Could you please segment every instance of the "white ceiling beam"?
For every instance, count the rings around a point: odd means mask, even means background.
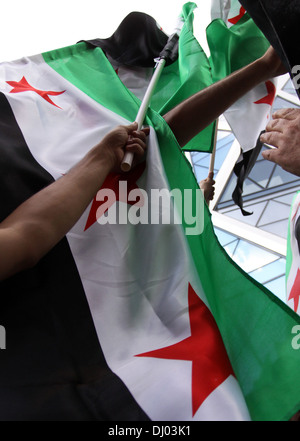
[[[212,211],[212,222],[214,226],[225,231],[241,238],[256,245],[260,246],[280,255],[286,258],[286,251],[287,243],[285,239],[271,233],[264,231],[260,229],[227,216],[218,212]]]

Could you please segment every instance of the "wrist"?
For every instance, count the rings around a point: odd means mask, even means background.
[[[101,151],[99,152],[100,149],[93,148],[86,154],[78,164],[71,169],[67,176],[69,175],[69,179],[74,180],[74,176],[78,184],[79,182],[79,186],[86,189],[90,188],[92,193],[98,190],[107,176],[112,170],[112,167],[110,161],[106,159],[104,155],[101,155]]]
[[[272,66],[271,67],[269,63],[267,63],[263,56],[253,62],[253,66],[254,70],[253,74],[255,79],[257,79],[257,84],[261,83],[268,80],[273,77],[273,73]]]
[[[276,77],[285,72],[280,72],[280,70],[278,64],[275,64],[274,60],[270,59],[265,55],[255,61],[257,71],[260,73],[261,77],[261,81],[266,81],[272,78]]]
[[[89,153],[86,156],[86,160],[88,161],[89,165],[91,168],[95,168],[100,170],[104,173],[109,174],[114,168],[115,164],[115,160],[113,155],[103,147],[101,141],[98,145],[91,149]]]

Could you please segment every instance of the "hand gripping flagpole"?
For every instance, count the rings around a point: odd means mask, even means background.
[[[153,61],[156,61],[155,70],[147,89],[140,107],[135,120],[138,124],[137,130],[140,130],[142,126],[152,97],[155,89],[167,60],[172,53],[174,49],[178,42],[180,32],[183,24],[183,20],[179,17],[178,23],[174,31],[170,36],[168,40],[166,45],[159,55],[159,57]],[[131,168],[134,155],[130,152],[126,152],[123,160],[121,166],[122,171],[128,172]]]

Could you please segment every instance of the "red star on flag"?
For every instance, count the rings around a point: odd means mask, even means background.
[[[267,95],[254,103],[257,104],[267,104],[271,106],[272,106],[275,96],[276,92],[276,88],[273,82],[271,81],[270,81],[265,82],[265,83],[267,90]]]
[[[229,375],[234,375],[233,371],[224,346],[221,335],[212,314],[204,303],[198,296],[189,283],[188,292],[189,313],[191,332],[191,336],[173,345],[137,355],[139,357],[149,357],[178,360],[187,360],[192,362],[192,379],[191,383],[192,395],[192,404],[193,416],[207,397],[221,384],[227,379]]]
[[[232,24],[235,24],[245,15],[246,11],[244,8],[245,7],[241,7],[238,15],[227,20]]]
[[[288,300],[290,300],[294,299],[294,311],[297,312],[299,303],[300,293],[300,270],[298,269],[294,283],[290,292],[290,294]]]
[[[7,81],[7,85],[8,84],[14,88],[9,92],[12,93],[17,93],[29,91],[32,91],[36,93],[49,103],[56,107],[61,108],[53,102],[49,97],[49,95],[54,96],[60,95],[61,94],[65,92],[65,91],[56,92],[54,91],[46,91],[40,90],[35,88],[29,84],[24,76],[23,76],[21,80],[19,82],[13,81]]]
[[[114,173],[109,174],[105,180],[100,190],[103,189],[109,189],[113,191],[116,199],[112,202],[121,201],[129,204],[130,205],[135,205],[137,201],[128,201],[128,194],[132,190],[139,188],[136,183],[143,173],[145,169],[146,165],[145,161],[144,161],[135,167],[128,173],[124,174]],[[96,195],[92,203],[91,209],[88,217],[84,231],[91,227],[97,220],[97,213],[99,209],[104,203],[104,201],[98,201]],[[120,180],[126,182],[127,194],[120,194],[119,187]],[[110,207],[106,207],[106,210],[102,213],[104,214]]]

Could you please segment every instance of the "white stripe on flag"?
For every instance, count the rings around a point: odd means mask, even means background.
[[[290,249],[292,254],[292,258],[290,270],[288,274],[287,281],[287,304],[295,311],[295,299],[293,298],[289,299],[290,295],[298,274],[300,270],[300,258],[298,244],[295,233],[295,229],[296,223],[299,218],[300,214],[300,193],[298,193],[294,200],[292,205],[289,224],[290,234]],[[296,311],[300,316],[300,301]]]
[[[181,225],[172,224],[166,225],[99,225],[96,221],[91,227],[84,231],[91,204],[87,211],[67,236],[87,297],[100,343],[109,366],[122,380],[149,417],[154,420],[249,420],[249,414],[237,382],[233,376],[228,377],[203,403],[193,417],[191,393],[191,361],[141,357],[135,357],[139,354],[172,345],[191,335],[188,302],[188,287],[189,283],[208,308],[207,301],[190,255]],[[2,77],[1,88],[7,97],[28,145],[35,158],[54,178],[58,178],[72,166],[111,129],[119,124],[130,123],[98,104],[57,74],[43,62],[41,57],[34,57],[13,65],[1,65],[0,72]],[[138,186],[146,190],[168,188],[155,133],[151,128],[146,170],[138,181]],[[66,91],[62,95],[50,97],[60,108],[54,106],[34,92],[11,94],[11,87],[4,81],[18,81],[23,77],[38,90]]]

